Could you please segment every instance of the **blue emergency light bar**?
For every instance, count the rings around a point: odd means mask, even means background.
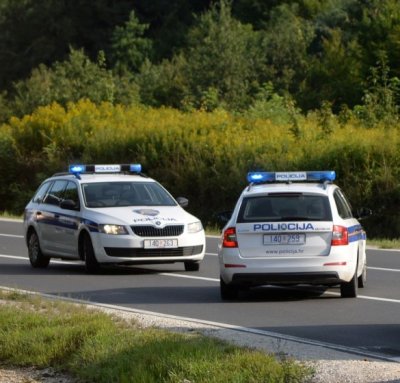
[[[142,169],[141,164],[109,164],[99,165],[95,164],[95,165],[74,164],[69,166],[69,173],[77,174],[86,173],[117,173],[124,172],[137,173],[141,173]]]
[[[250,183],[281,182],[310,181],[319,182],[330,181],[334,181],[336,177],[335,171],[300,171],[296,172],[249,172],[247,175],[247,181]]]

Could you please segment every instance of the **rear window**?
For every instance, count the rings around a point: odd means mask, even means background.
[[[272,193],[270,194],[261,196],[247,197],[244,198],[239,212],[237,223],[253,222],[280,221],[331,221],[332,217],[328,197],[322,195],[294,193]]]

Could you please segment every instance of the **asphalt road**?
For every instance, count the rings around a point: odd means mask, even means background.
[[[400,251],[380,250],[369,249],[367,253],[368,263],[368,275],[367,286],[359,291],[359,297],[355,299],[340,299],[339,288],[321,289],[314,287],[293,288],[261,287],[245,293],[236,302],[222,302],[219,293],[219,271],[216,253],[217,238],[207,238],[207,255],[198,272],[185,272],[182,264],[175,264],[132,267],[118,267],[107,269],[102,275],[86,275],[82,264],[52,260],[47,269],[32,269],[28,260],[21,222],[1,220],[0,225],[0,287],[9,287],[115,305],[223,324],[243,327],[261,333],[270,332],[325,344],[342,349],[350,348],[365,354],[375,354],[391,360],[400,361]]]

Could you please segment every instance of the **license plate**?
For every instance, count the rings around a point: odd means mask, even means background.
[[[304,234],[300,234],[295,233],[291,234],[265,234],[263,240],[263,244],[266,245],[304,245],[306,242],[306,235]]]
[[[176,239],[153,239],[149,240],[145,240],[144,243],[144,248],[152,249],[173,248],[177,248],[178,246],[178,240]]]

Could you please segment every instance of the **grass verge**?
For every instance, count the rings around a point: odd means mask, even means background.
[[[289,359],[281,359],[255,350],[233,346],[225,342],[197,334],[178,334],[154,328],[142,328],[135,323],[128,323],[121,319],[77,305],[9,292],[0,291],[0,362],[4,366],[35,366],[39,368],[50,367],[69,373],[83,381],[92,382],[139,382],[144,383],[157,382],[205,382],[209,383],[216,382],[278,382],[293,383],[306,381],[312,372],[309,368]]]
[[[385,249],[400,249],[400,239],[369,239],[368,237],[367,241],[367,245],[374,246],[378,248]]]

